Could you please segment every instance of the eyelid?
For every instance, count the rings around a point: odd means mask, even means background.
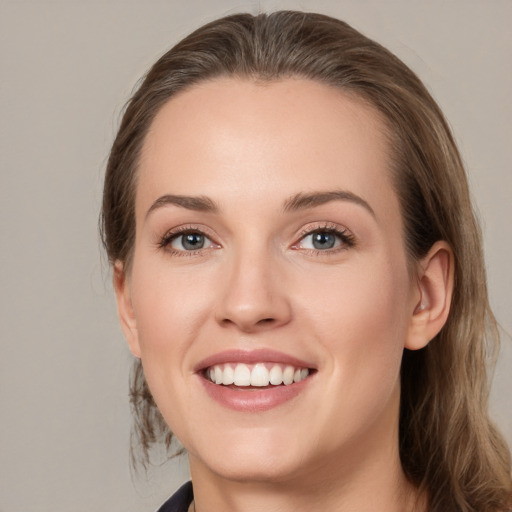
[[[202,225],[188,224],[185,225],[177,226],[170,229],[162,236],[157,241],[157,246],[162,249],[166,250],[173,255],[186,256],[190,256],[195,255],[201,252],[208,251],[212,249],[220,248],[220,244],[215,240],[216,236],[211,233],[211,230]],[[211,243],[210,247],[205,247],[190,251],[171,248],[171,243],[179,237],[189,233],[196,233],[201,235],[208,239]]]
[[[302,228],[299,234],[296,242],[292,245],[292,249],[305,251],[317,254],[331,254],[352,247],[356,245],[356,240],[354,235],[349,229],[342,225],[331,222],[323,222],[311,223]],[[319,232],[326,232],[335,234],[340,240],[340,245],[334,248],[321,250],[319,249],[301,248],[300,244],[306,237]]]

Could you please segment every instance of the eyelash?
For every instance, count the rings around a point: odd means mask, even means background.
[[[202,248],[195,250],[185,251],[187,250],[176,250],[171,247],[172,242],[182,236],[189,234],[199,234],[211,241],[211,237],[201,228],[190,225],[178,227],[169,231],[162,237],[158,243],[158,247],[166,250],[173,256],[183,256],[187,257],[199,255],[203,251],[208,250],[208,248]],[[212,245],[217,245],[212,241]]]
[[[353,234],[349,232],[347,228],[340,228],[338,225],[330,223],[326,223],[320,226],[306,227],[300,234],[299,241],[292,246],[293,249],[299,249],[299,244],[307,237],[319,233],[325,233],[332,234],[339,238],[341,245],[335,248],[320,250],[321,249],[303,249],[303,251],[307,251],[308,254],[319,256],[331,255],[346,250],[355,246],[356,244],[356,240]]]
[[[319,233],[326,233],[335,235],[339,239],[341,243],[339,247],[321,250],[319,249],[301,249],[309,254],[322,256],[323,255],[336,253],[354,247],[356,243],[355,237],[345,228],[341,228],[335,224],[327,223],[320,226],[307,227],[300,233],[298,242],[292,245],[292,249],[299,250],[299,245],[307,237]],[[161,249],[166,249],[172,256],[183,256],[187,257],[199,255],[203,251],[210,249],[208,248],[203,248],[188,251],[184,250],[175,250],[170,247],[172,242],[181,236],[189,234],[199,234],[210,240],[212,244],[218,246],[202,228],[190,225],[175,228],[167,232],[159,241],[157,245]]]

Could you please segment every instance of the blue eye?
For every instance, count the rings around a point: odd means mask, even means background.
[[[171,247],[170,248],[176,251],[192,251],[199,250],[211,247],[213,244],[211,240],[203,234],[199,232],[193,232],[191,231],[175,235],[174,234],[167,244]]]
[[[318,251],[327,251],[345,247],[352,247],[354,244],[353,236],[344,230],[330,229],[319,229],[305,234],[296,247],[302,249]]]
[[[323,250],[327,250],[332,249],[338,247],[341,243],[339,236],[336,235],[336,233],[328,231],[315,231],[305,236],[302,240],[300,247],[306,249]]]
[[[326,232],[316,232],[311,235],[312,239],[312,244],[315,249],[319,250],[326,249],[330,249],[334,248],[337,242],[339,242],[335,234]]]

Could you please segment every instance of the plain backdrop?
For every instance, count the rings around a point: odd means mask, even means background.
[[[186,460],[175,460],[140,476],[130,474],[128,448],[131,422],[127,396],[127,380],[131,359],[117,322],[109,271],[101,254],[97,231],[104,166],[123,106],[139,77],[159,55],[197,26],[225,14],[243,11],[257,12],[286,8],[318,11],[344,19],[397,54],[421,76],[447,115],[467,164],[473,195],[483,223],[491,300],[499,321],[509,334],[512,330],[512,151],[512,30],[512,2],[508,0],[307,0],[257,1],[227,0],[33,0],[0,0],[0,166],[0,246],[0,512],[121,511],[132,512],[153,511],[187,476]],[[510,338],[506,338],[492,393],[492,413],[511,443],[512,439],[512,354]]]

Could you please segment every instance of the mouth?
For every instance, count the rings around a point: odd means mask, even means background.
[[[203,376],[212,383],[223,386],[229,386],[233,389],[266,388],[271,388],[277,386],[288,386],[302,381],[310,375],[310,369],[299,366],[295,366],[269,362],[260,362],[253,364],[247,364],[240,362],[211,365],[203,371]]]
[[[208,395],[223,406],[241,412],[261,412],[278,406],[295,398],[307,388],[317,372],[316,368],[306,362],[279,352],[267,350],[256,350],[252,351],[231,351],[220,353],[208,358],[199,364],[195,369]]]

